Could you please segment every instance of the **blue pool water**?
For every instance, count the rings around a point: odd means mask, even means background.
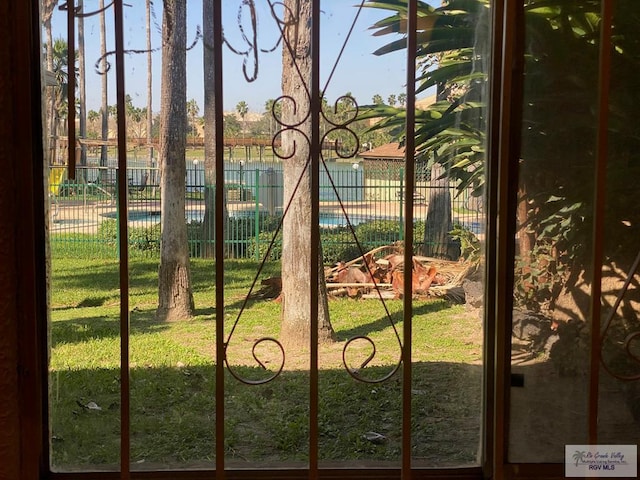
[[[145,226],[155,224],[160,222],[160,210],[131,210],[129,213],[129,222],[139,222],[145,225]],[[325,228],[347,227],[347,221],[345,217],[342,213],[325,212],[320,212],[319,225]],[[186,211],[185,216],[187,223],[196,222],[201,222],[205,211],[201,209],[191,209]],[[248,218],[255,218],[256,210],[248,209],[246,210],[238,210],[229,212],[231,217],[235,219]],[[473,234],[480,234],[484,233],[484,225],[479,222],[464,222],[464,226],[470,230]],[[350,223],[354,226],[373,220],[375,218],[356,214],[349,216]],[[117,218],[116,212],[102,214],[107,218]],[[263,216],[267,213],[261,209],[260,215]],[[382,218],[378,218],[378,220],[388,220]],[[399,220],[391,218],[390,220]]]

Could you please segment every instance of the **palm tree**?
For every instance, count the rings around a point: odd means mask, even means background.
[[[153,157],[152,134],[153,121],[152,102],[152,59],[151,36],[151,0],[146,0],[145,4],[146,8],[146,37],[147,59],[147,98],[146,121],[146,131],[148,150],[148,165],[150,169],[153,165]],[[155,185],[155,179],[152,183]]]
[[[97,122],[100,118],[100,113],[92,109],[88,111],[87,116],[88,124],[89,122],[90,131],[88,131],[88,136],[91,138],[97,138],[97,132],[95,128],[96,121]]]
[[[273,127],[273,123],[274,117],[278,120],[281,116],[281,103],[276,103],[275,99],[268,99],[265,103],[265,115],[267,115],[269,120],[269,138],[272,139],[275,133]]]
[[[188,101],[186,106],[187,108],[187,113],[189,120],[190,128],[193,134],[193,142],[195,147],[195,139],[197,135],[198,131],[196,122],[199,111],[199,107],[195,99],[192,98]]]
[[[106,27],[104,7],[104,0],[100,0],[99,4],[100,12],[99,16],[100,28],[100,52],[102,61],[100,66],[101,76],[101,138],[103,142],[107,140],[109,131],[108,122],[109,117],[108,94],[108,83],[106,69],[107,69],[106,60]],[[108,161],[108,150],[107,146],[103,144],[100,150],[100,159],[99,163],[101,167],[107,167]],[[104,174],[105,170],[101,168],[100,172],[101,176]],[[105,180],[101,177],[101,181]]]
[[[246,102],[244,101],[240,101],[236,106],[236,110],[240,117],[242,122],[242,132],[243,140],[245,133],[246,129],[245,122],[245,118],[248,112],[248,106]]]
[[[390,94],[388,97],[388,104],[391,106],[395,106],[397,101],[396,96],[395,94]]]
[[[449,8],[454,9],[460,5],[437,9],[426,4],[420,6],[419,34],[421,39],[420,52],[417,62],[424,67],[416,81],[418,93],[434,86],[438,89],[437,102],[424,111],[416,111],[416,159],[428,160],[432,163],[430,198],[427,214],[423,251],[425,255],[444,258],[457,257],[458,249],[450,233],[453,228],[449,184],[450,174],[458,181],[461,189],[473,188],[478,193],[482,192],[481,178],[482,166],[474,170],[451,168],[457,165],[467,165],[471,162],[483,163],[485,127],[483,99],[486,82],[486,72],[474,70],[476,58],[482,53],[475,46],[476,36],[461,33],[467,26],[479,24],[487,13],[488,0],[473,0],[467,4],[468,10],[464,15],[449,15]],[[382,7],[394,12],[393,16],[376,23],[373,27],[381,34],[404,33],[406,29],[406,9],[389,0],[375,3],[377,7]],[[378,107],[362,118],[382,117],[387,119],[376,124],[375,129],[388,128],[403,132],[406,112],[401,104],[400,108]],[[379,55],[406,48],[406,44],[391,43],[374,52]],[[389,95],[389,104],[396,104],[396,95]],[[469,136],[465,142],[460,142],[461,134]],[[443,80],[447,73],[455,82]],[[431,35],[437,36],[437,41],[430,43]],[[434,63],[440,68],[431,68]],[[411,104],[406,108],[416,108]]]
[[[53,72],[54,68],[54,59],[52,29],[51,21],[53,13],[59,0],[43,0],[41,3],[41,8],[42,22],[45,30],[46,68],[48,72]],[[49,147],[49,151],[53,153],[56,149],[54,130],[54,116],[53,114],[54,94],[51,90],[47,90],[47,101],[46,105],[50,105],[49,116],[47,127],[49,135],[51,135],[52,143]]]
[[[159,276],[159,299],[156,317],[162,321],[184,320],[192,317],[194,308],[185,217],[185,184],[186,168],[185,159],[187,118],[186,99],[186,0],[164,0],[162,37],[161,116],[160,126],[161,200],[161,236]]]
[[[78,28],[78,74],[79,80],[78,84],[79,106],[79,138],[86,138],[86,123],[87,119],[86,106],[86,76],[85,53],[84,22],[84,18],[81,14],[77,16]],[[80,153],[80,165],[86,166],[87,162],[86,153],[86,146],[82,145]],[[83,0],[77,0],[77,13],[83,13]],[[86,176],[86,170],[82,173]]]
[[[139,141],[143,137],[145,128],[146,120],[148,116],[147,113],[146,108],[140,108],[133,105],[132,98],[128,93],[125,97],[125,110],[126,114],[128,135],[134,137]]]
[[[58,0],[41,0],[41,10],[42,22],[45,30],[46,42],[45,40],[46,52],[46,66],[48,71],[53,71],[53,47],[52,28],[51,21],[53,13],[58,3]]]
[[[524,60],[523,88],[527,95],[522,107],[522,131],[527,133],[520,148],[518,169],[517,250],[516,301],[526,308],[540,309],[551,303],[562,302],[575,318],[588,318],[587,294],[575,287],[581,277],[592,269],[590,247],[593,233],[594,145],[596,119],[594,101],[598,86],[598,60],[601,1],[584,1],[580,3],[528,1],[524,11],[528,40]],[[425,66],[416,79],[418,93],[438,85],[440,94],[436,102],[423,111],[416,112],[416,154],[427,156],[444,167],[461,189],[482,195],[485,177],[486,103],[488,85],[486,71],[489,53],[477,47],[483,44],[468,26],[486,23],[490,2],[486,0],[451,2],[438,10],[423,3],[419,17],[421,42],[417,51],[437,55],[436,68],[427,68],[433,59],[423,55],[417,61]],[[634,2],[620,2],[617,6],[612,63],[619,74],[609,100],[611,116],[610,132],[617,140],[611,145],[607,175],[606,262],[616,271],[615,265],[631,265],[638,250],[629,233],[628,226],[640,223],[633,199],[636,164],[632,159],[637,136],[630,108],[639,92],[637,75],[622,72],[636,72],[638,52],[632,13]],[[374,2],[394,13],[374,26],[382,34],[403,33],[406,16],[403,6],[392,0]],[[370,117],[388,115],[377,127],[403,125],[404,111],[390,113],[373,110]],[[406,47],[406,43],[392,41],[376,53],[383,54]]]
[[[204,122],[204,195],[205,210],[202,227],[202,237],[203,241],[202,254],[205,258],[212,258],[215,254],[215,246],[213,241],[215,237],[215,217],[216,213],[215,196],[216,168],[216,141],[223,141],[216,137],[215,94],[214,87],[216,62],[214,48],[214,0],[203,0],[203,64],[204,86],[204,110],[203,114]],[[226,193],[223,189],[223,195],[225,199],[219,209],[222,213],[222,223],[226,226],[229,218],[226,200]]]
[[[586,451],[580,451],[576,450],[572,457],[575,462],[576,468],[579,464],[579,463],[584,461],[584,458],[586,454]]]
[[[54,41],[52,51],[52,71],[56,79],[56,86],[52,88],[51,107],[51,130],[50,134],[54,140],[58,137],[60,126],[60,119],[66,118],[68,82],[68,46],[66,40],[59,38]]]

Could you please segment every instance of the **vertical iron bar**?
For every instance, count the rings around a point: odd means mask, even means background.
[[[494,408],[494,441],[493,445],[494,465],[494,478],[502,478],[507,460],[507,450],[509,430],[508,422],[510,405],[509,382],[511,367],[510,359],[513,301],[514,267],[519,154],[522,131],[514,126],[522,124],[522,84],[524,60],[524,4],[522,0],[517,1],[503,0],[503,45],[501,69],[498,130],[495,134],[498,142],[497,149],[496,183],[497,195],[494,212],[496,256],[491,267],[495,269],[495,296],[491,300],[495,309],[495,361]]]
[[[591,325],[588,430],[589,444],[597,444],[598,432],[599,387],[601,342],[601,288],[604,239],[603,233],[605,212],[608,145],[609,99],[610,91],[610,73],[611,65],[613,0],[602,0],[601,5],[601,19],[598,98],[598,122],[594,195],[593,246],[592,266],[593,272],[591,303]]]
[[[215,134],[215,170],[215,273],[216,285],[215,289],[216,335],[216,385],[215,402],[216,478],[220,480],[224,480],[225,476],[224,440],[225,432],[225,417],[224,402],[225,398],[224,365],[225,356],[224,331],[224,229],[224,163],[223,120],[223,92],[222,49],[223,42],[222,31],[222,2],[213,1],[213,57],[215,61],[214,76]]]
[[[491,24],[491,60],[488,99],[488,108],[487,157],[485,166],[487,173],[485,188],[485,227],[487,234],[487,245],[492,246],[486,249],[484,288],[485,295],[483,323],[484,327],[483,348],[484,377],[483,382],[483,415],[482,465],[485,478],[493,478],[494,468],[494,440],[498,434],[493,424],[496,418],[494,389],[497,372],[495,365],[496,343],[496,303],[490,300],[495,296],[494,286],[497,278],[496,257],[497,233],[496,235],[498,170],[500,130],[501,83],[503,66],[502,62],[504,29],[504,4],[501,0],[492,3]]]
[[[260,261],[259,248],[260,221],[261,218],[260,211],[260,188],[259,184],[260,178],[260,170],[256,167],[254,180],[255,182],[255,218],[254,223],[255,251],[255,259]]]
[[[404,224],[405,226],[404,217],[405,219],[404,212],[405,205],[404,202],[404,198],[406,194],[406,190],[404,185],[404,181],[405,169],[401,167],[399,174],[399,182],[400,186],[399,191],[400,195],[399,202],[399,239],[404,241]]]
[[[402,359],[403,363],[402,402],[402,462],[401,479],[411,479],[412,449],[412,435],[411,426],[412,414],[411,403],[412,371],[412,295],[413,247],[413,222],[415,175],[415,90],[417,39],[417,0],[410,0],[408,5],[407,20],[407,67],[406,78],[407,88],[406,92],[405,159],[405,197],[404,254],[403,341]]]
[[[310,303],[311,307],[310,316],[310,388],[309,392],[310,398],[309,410],[310,414],[309,434],[310,438],[309,449],[309,476],[310,480],[318,479],[318,376],[318,336],[319,274],[320,270],[319,249],[320,242],[319,219],[319,179],[320,165],[319,161],[320,147],[319,125],[320,117],[320,83],[319,79],[320,59],[320,0],[313,0],[311,16],[312,20],[311,35],[311,76],[310,101],[311,121],[310,176],[312,201],[311,202],[311,262]]]
[[[75,149],[76,145],[75,116],[75,18],[75,0],[67,0],[67,7],[67,83],[68,87],[67,98],[67,110],[68,108],[67,119],[68,173],[68,178],[71,180],[75,179],[76,171],[76,158]]]
[[[114,17],[115,37],[117,120],[118,166],[118,200],[119,222],[118,229],[119,233],[120,285],[120,349],[121,391],[121,479],[126,480],[130,479],[130,387],[129,364],[129,297],[128,256],[128,205],[126,127],[124,57],[124,34],[123,5],[122,0],[116,0],[114,4]]]

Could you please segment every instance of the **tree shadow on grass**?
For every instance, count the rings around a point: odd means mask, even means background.
[[[89,315],[79,315],[63,320],[58,320],[51,322],[51,349],[61,344],[70,344],[87,342],[101,339],[120,338],[120,321],[117,315],[112,316],[100,315],[93,316]],[[137,310],[130,313],[130,335],[162,332],[171,326],[154,320],[154,310],[149,311]],[[73,308],[68,310],[72,312]],[[85,309],[82,313],[86,313]]]
[[[215,364],[187,364],[180,367],[140,366],[131,368],[131,448],[132,468],[136,470],[190,468],[214,469],[216,393]],[[271,382],[255,386],[240,383],[225,370],[225,455],[228,468],[292,467],[307,462],[309,426],[309,372],[297,370],[285,370]],[[320,370],[318,377],[319,451],[321,466],[328,463],[336,467],[398,466],[402,441],[402,377],[397,375],[375,385],[355,381],[343,368]],[[412,365],[412,454],[416,468],[475,466],[481,441],[483,366],[446,362],[417,362]],[[57,470],[117,470],[119,461],[120,369],[54,370],[51,374],[50,401],[53,464]],[[513,387],[511,451],[520,461],[537,462],[551,458],[561,464],[565,443],[585,435],[587,410],[582,376],[559,376],[549,361],[516,367],[525,380],[521,387]],[[621,400],[623,386],[610,383],[607,387],[603,417],[607,417],[608,439],[613,443],[638,443],[637,423],[617,424],[617,417],[628,409]],[[264,378],[265,372],[258,368],[235,366],[235,371],[245,378]],[[371,377],[382,377],[388,366],[365,367]],[[365,435],[370,432],[381,434],[380,441],[366,440]],[[158,351],[158,363],[164,361],[163,353]],[[101,409],[88,408],[91,402]]]
[[[131,369],[131,450],[132,468],[138,470],[199,467],[213,470],[215,466],[215,365],[186,365],[178,367],[135,367]],[[309,373],[305,371],[284,371],[271,382],[257,386],[240,383],[225,370],[225,454],[229,468],[258,468],[265,465],[282,468],[304,465],[308,461],[309,423]],[[344,467],[375,465],[397,466],[401,455],[402,435],[402,379],[398,375],[374,386],[354,380],[343,368],[319,371],[319,452],[321,461]],[[482,366],[435,362],[413,364],[413,456],[431,466],[475,465],[481,430],[481,390]],[[119,458],[120,381],[118,369],[87,369],[52,372],[51,407],[53,444],[52,457],[55,469],[117,469]],[[266,373],[258,368],[234,366],[235,372],[245,378],[264,378]],[[373,376],[381,376],[387,367],[366,367]],[[371,432],[380,434],[379,440],[366,439]],[[88,408],[91,402],[101,409]]]
[[[344,330],[336,331],[337,341],[345,341],[357,336],[365,336],[377,332],[383,331],[391,326],[391,321],[397,325],[403,321],[403,311],[391,313],[390,318],[386,315],[368,323]],[[413,308],[413,316],[417,316],[440,312],[451,307],[451,304],[445,301],[432,301],[423,303]]]

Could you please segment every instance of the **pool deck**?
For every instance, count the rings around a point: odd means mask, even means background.
[[[71,232],[88,234],[96,232],[99,225],[105,218],[115,218],[116,212],[116,204],[109,202],[94,202],[77,200],[54,203],[51,207],[49,231],[53,233]],[[405,217],[405,211],[406,205],[399,201],[385,201],[374,200],[370,201],[344,202],[342,207],[339,202],[320,202],[320,214],[329,214],[341,217],[344,209],[351,219],[374,218],[395,219]],[[230,213],[234,214],[254,212],[258,208],[262,213],[267,211],[264,206],[253,201],[229,201],[227,205]],[[129,202],[129,212],[160,212],[160,202],[156,200],[138,200],[134,199]],[[414,218],[422,220],[426,217],[428,206],[425,202],[415,202],[414,207]],[[204,204],[203,200],[186,200],[186,211],[204,211]],[[474,220],[479,218],[476,214],[468,215],[454,215],[454,221]],[[130,225],[149,225],[149,220],[136,222],[131,220]]]

